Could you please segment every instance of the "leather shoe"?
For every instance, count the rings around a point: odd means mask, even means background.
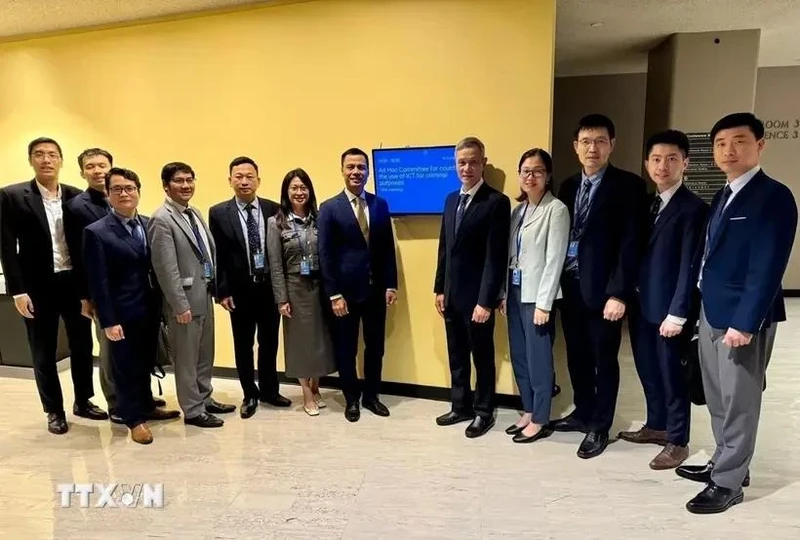
[[[466,429],[465,434],[467,438],[477,438],[487,433],[495,424],[495,420],[493,416],[490,417],[476,416]]]
[[[443,414],[436,418],[437,425],[442,426],[448,426],[467,421],[471,421],[475,418],[474,414],[469,414],[457,412],[452,410],[447,413]]]
[[[178,418],[180,417],[180,412],[177,410],[170,410],[159,408],[154,408],[145,415],[146,420],[166,420]]]
[[[553,431],[552,429],[544,425],[538,432],[531,436],[526,436],[521,432],[515,435],[511,440],[515,443],[531,443],[536,441],[542,439],[546,438],[552,435]]]
[[[203,428],[216,428],[221,427],[225,424],[223,420],[209,413],[203,413],[191,418],[185,418],[184,421],[185,424]]]
[[[735,490],[722,487],[710,482],[701,492],[686,504],[686,509],[690,512],[696,514],[712,514],[724,512],[729,508],[743,501],[743,491],[741,489]]]
[[[383,417],[387,417],[390,416],[390,412],[388,408],[376,398],[377,399],[362,402],[362,406],[376,415]]]
[[[73,406],[73,415],[93,420],[105,420],[109,418],[108,414],[89,400],[79,404],[76,402]]]
[[[108,412],[109,414],[109,418],[112,423],[117,424],[125,424],[124,420],[117,414],[115,410],[111,409],[110,408]]]
[[[703,465],[683,465],[676,468],[676,474],[681,477],[693,481],[707,484],[711,482],[711,473],[715,464],[710,461]],[[750,484],[749,470],[742,483],[742,487],[748,487]]]
[[[663,446],[667,446],[667,436],[666,431],[662,431],[654,430],[646,426],[642,426],[638,431],[627,431],[618,433],[618,438],[625,441],[638,444],[657,444]]]
[[[563,418],[555,420],[551,423],[551,430],[559,432],[580,432],[587,433],[588,431],[583,421],[576,417],[574,412]]]
[[[526,426],[519,426],[516,424],[512,424],[512,425],[505,429],[505,433],[509,435],[516,435],[522,431],[525,427]]]
[[[141,423],[130,429],[131,435],[131,439],[135,442],[141,444],[149,444],[153,442],[153,436],[151,431],[146,423]]]
[[[596,457],[603,453],[607,446],[609,439],[607,431],[591,431],[587,433],[577,452],[578,457],[585,459]]]
[[[671,443],[668,443],[657,456],[649,463],[649,467],[654,470],[661,470],[674,469],[683,463],[689,457],[689,450],[688,446],[678,446]]]
[[[67,433],[68,429],[69,429],[64,414],[52,413],[48,413],[47,417],[48,425],[48,430],[50,433],[59,435]]]
[[[240,418],[245,419],[252,417],[258,409],[258,400],[254,398],[244,399],[240,407]]]
[[[275,394],[275,395],[267,397],[260,398],[260,402],[266,403],[275,407],[286,408],[291,406],[291,402],[288,398],[284,397],[279,394]]]
[[[152,401],[154,407],[164,407],[166,406],[166,402],[165,400],[161,398],[154,397],[153,396]]]
[[[359,404],[356,400],[352,402],[347,403],[344,413],[345,418],[350,422],[357,422],[360,418],[360,411]]]
[[[206,412],[213,414],[225,414],[234,412],[236,410],[236,406],[231,404],[224,404],[211,399],[205,407]]]

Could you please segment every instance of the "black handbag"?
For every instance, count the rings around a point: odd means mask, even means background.
[[[684,368],[684,374],[689,394],[690,401],[696,405],[706,405],[699,356],[699,338],[696,325],[695,330],[690,341],[687,345],[683,357],[682,364]]]
[[[163,390],[160,381],[166,377],[165,367],[175,365],[174,358],[170,343],[169,334],[169,329],[165,321],[162,319],[159,324],[158,345],[157,352],[152,371],[152,375],[158,379],[158,387],[159,395],[163,395]]]

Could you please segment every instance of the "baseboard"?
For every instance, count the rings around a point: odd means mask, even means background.
[[[784,297],[791,298],[795,298],[800,297],[800,289],[784,289],[783,292]]]
[[[28,380],[33,380],[35,379],[33,367],[22,366],[0,365],[0,378],[10,378]],[[57,362],[57,371],[62,372],[70,368],[70,361],[68,357],[62,360]]]

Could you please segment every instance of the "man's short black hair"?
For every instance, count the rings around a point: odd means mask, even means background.
[[[140,191],[141,187],[141,183],[138,175],[133,171],[129,169],[114,167],[110,169],[105,178],[105,183],[106,191],[109,192],[111,187],[111,178],[114,176],[121,176],[126,179],[134,182],[136,186]]]
[[[113,157],[110,152],[104,149],[98,148],[90,148],[83,151],[78,157],[79,168],[82,170],[83,169],[84,161],[89,158],[98,156],[102,156],[106,157],[112,167],[113,165]]]
[[[195,174],[192,168],[188,164],[181,162],[172,162],[165,165],[162,169],[161,174],[162,186],[166,187],[178,172],[190,174],[193,179]]]
[[[259,173],[259,168],[255,161],[251,158],[245,156],[241,156],[232,160],[229,166],[229,174],[231,174],[233,168],[240,165],[249,164],[253,166],[257,174]]]
[[[749,128],[757,140],[763,139],[765,134],[765,127],[762,121],[758,119],[755,115],[749,112],[740,112],[727,115],[716,122],[712,128],[710,135],[712,143],[717,135],[722,130],[740,127],[745,127]]]
[[[369,158],[367,154],[363,150],[353,147],[355,148],[350,148],[344,151],[341,156],[341,161],[340,166],[344,165],[345,158],[348,156],[362,156],[365,158],[367,166],[369,166]]]
[[[53,144],[58,149],[59,157],[63,157],[63,153],[61,147],[58,142],[51,138],[47,137],[38,137],[30,142],[28,145],[28,158],[32,157],[33,151],[35,147],[44,144]]]
[[[579,133],[583,130],[604,128],[608,131],[609,139],[615,139],[615,126],[612,120],[608,117],[602,114],[592,113],[581,118],[574,133],[574,140],[578,141]]]
[[[688,157],[690,150],[690,143],[687,135],[681,131],[671,129],[658,132],[650,136],[647,141],[645,147],[645,155],[648,159],[654,146],[658,144],[662,144],[673,145],[679,148],[684,158]]]

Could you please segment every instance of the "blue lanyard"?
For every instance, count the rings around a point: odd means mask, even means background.
[[[308,235],[305,225],[299,232],[298,230],[295,218],[291,218],[293,232],[297,234],[298,243],[300,248],[302,258],[306,259],[307,257],[305,248],[308,242]],[[302,240],[300,239],[302,234]]]
[[[519,258],[521,247],[522,229],[529,204],[526,202],[526,204],[517,227],[516,242],[516,251],[515,255],[517,268],[519,265]]]

